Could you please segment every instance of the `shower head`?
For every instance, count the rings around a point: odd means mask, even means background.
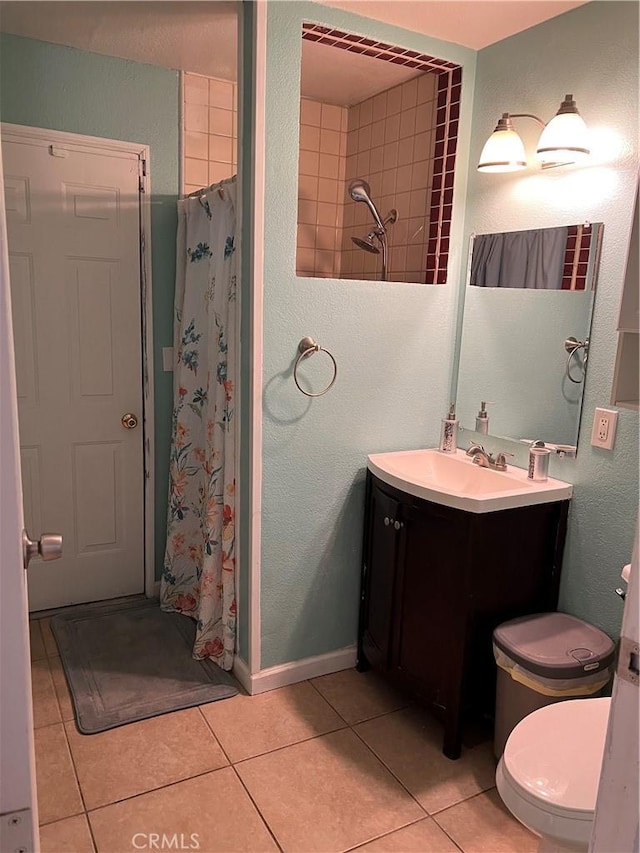
[[[365,238],[355,237],[351,238],[353,243],[360,248],[370,253],[379,254],[380,252],[379,248],[374,244],[373,239],[376,235],[375,232],[370,232]]]
[[[355,179],[349,184],[348,191],[353,201],[367,201],[370,197],[370,185],[362,179]]]
[[[386,231],[384,225],[377,209],[370,196],[370,187],[368,183],[362,179],[356,178],[349,184],[348,191],[353,201],[366,203],[372,213],[375,223],[382,232]]]

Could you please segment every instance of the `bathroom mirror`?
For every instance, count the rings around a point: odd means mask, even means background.
[[[301,95],[296,270],[298,276],[429,283],[446,283],[462,74],[461,67],[445,60],[312,23],[304,23],[302,37]]]
[[[487,402],[488,434],[517,441],[541,440],[565,448],[570,455],[577,451],[580,416],[587,369],[587,357],[603,224],[584,224],[565,227],[472,236],[470,243],[469,273],[464,294],[464,305],[458,341],[459,364],[457,377],[456,410],[462,427],[473,430],[483,401]]]

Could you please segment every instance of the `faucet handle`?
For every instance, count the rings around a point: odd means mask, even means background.
[[[469,446],[466,452],[467,455],[471,456],[480,451],[485,454],[485,450],[483,446],[477,442],[471,441]]]
[[[513,453],[505,452],[499,452],[496,457],[495,464],[500,467],[504,466],[505,470],[507,465],[506,461],[506,457],[513,457],[514,455]]]

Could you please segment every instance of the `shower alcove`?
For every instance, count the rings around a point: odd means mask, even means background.
[[[312,23],[303,24],[299,143],[298,222],[295,269],[298,276],[369,280],[382,278],[382,252],[379,223],[369,204],[359,204],[348,194],[352,181],[363,180],[384,227],[388,248],[387,280],[399,282],[442,283],[446,281],[462,76],[462,68],[452,62]]]

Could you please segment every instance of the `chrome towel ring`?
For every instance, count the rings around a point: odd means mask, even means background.
[[[298,347],[299,353],[294,366],[293,376],[296,385],[303,394],[309,397],[319,397],[324,395],[331,389],[335,382],[337,377],[337,364],[335,358],[329,351],[318,344],[310,337],[306,336],[299,343]],[[330,382],[325,389],[317,393],[309,392],[302,388],[298,380],[297,372],[300,364],[304,359],[309,357],[317,352],[325,352],[329,357],[333,364],[333,376]]]
[[[583,382],[588,358],[589,348],[589,338],[584,341],[580,341],[572,336],[565,340],[564,345],[565,349],[569,354],[567,360],[565,373],[568,379],[575,384],[579,384]],[[571,359],[581,348],[584,352],[582,362],[583,372],[581,378],[575,379],[571,374]]]

